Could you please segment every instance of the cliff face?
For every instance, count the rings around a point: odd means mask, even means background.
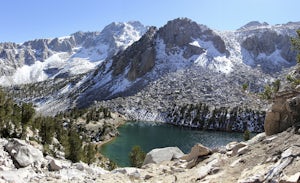
[[[292,126],[296,127],[300,127],[300,87],[299,83],[300,75],[300,70],[299,66],[291,72],[287,75],[288,82],[283,85],[280,90],[273,99],[272,104],[268,108],[266,115],[264,127],[267,135],[272,135],[283,131]]]
[[[111,68],[113,71],[111,75],[116,76],[124,72],[127,67],[129,69],[126,77],[129,81],[133,81],[143,76],[152,69],[155,64],[155,45],[154,38],[156,30],[156,28],[154,27],[150,27],[147,32],[143,35],[141,39],[123,52],[121,52],[112,58],[113,62],[112,63],[112,68]]]
[[[174,54],[183,50],[184,50],[183,58],[188,59],[194,55],[199,55],[205,52],[205,49],[198,46],[192,44],[195,40],[200,39],[205,42],[212,42],[213,46],[222,54],[229,53],[226,49],[225,43],[222,38],[206,26],[197,24],[197,23],[185,18],[181,19],[176,19],[168,22],[166,25],[159,29],[158,33],[158,37],[161,38],[166,45],[166,50],[165,50],[167,54]]]
[[[204,104],[199,104],[195,105],[191,104],[191,105],[180,106],[176,106],[171,109],[167,113],[165,119],[166,122],[179,126],[185,126],[208,130],[216,130],[225,131],[232,132],[230,131],[243,132],[246,130],[257,133],[263,132],[264,130],[263,125],[264,127],[265,112],[252,110],[251,109],[243,108],[236,107],[232,109],[226,108],[225,107],[219,108],[209,109],[209,107]]]
[[[281,132],[294,125],[299,125],[300,119],[300,91],[294,90],[296,91],[284,91],[280,93],[277,94],[273,101],[273,102],[267,111],[266,116],[264,127],[267,135],[272,135]]]

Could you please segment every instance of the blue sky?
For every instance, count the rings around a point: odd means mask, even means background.
[[[138,20],[146,25],[163,26],[168,21],[180,17],[187,17],[201,24],[205,24],[211,28],[221,30],[234,30],[253,20],[275,24],[286,23],[290,21],[300,21],[300,0],[105,0],[6,0],[2,0],[0,8],[1,25],[0,30],[0,42],[18,42],[18,43],[37,38],[49,38],[65,36],[78,31],[100,31],[108,24],[115,21],[125,21]]]

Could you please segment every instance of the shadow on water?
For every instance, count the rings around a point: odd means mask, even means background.
[[[102,146],[101,153],[115,162],[122,167],[126,166],[130,166],[128,155],[130,151],[133,146],[137,145],[141,146],[146,153],[155,148],[159,148],[172,146],[176,146],[180,148],[184,153],[188,153],[193,146],[197,143],[200,143],[208,147],[213,148],[223,146],[232,141],[243,141],[243,133],[233,133],[214,131],[205,131],[193,129],[186,127],[179,127],[164,123],[142,122],[128,122],[118,128],[120,135],[112,141]]]

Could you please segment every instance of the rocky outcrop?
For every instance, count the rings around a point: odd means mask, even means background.
[[[62,168],[62,163],[60,161],[53,159],[51,159],[49,165],[49,170],[52,171],[58,171],[62,169],[63,167]]]
[[[242,142],[241,143],[237,142],[232,142],[226,145],[227,155],[232,156],[234,156],[240,153],[238,152],[243,148],[247,147],[247,144]]]
[[[294,90],[295,91],[292,90],[288,91],[284,91],[277,94],[273,100],[273,102],[266,114],[264,128],[267,135],[272,135],[283,131],[290,127],[299,123],[300,115],[299,110],[300,112],[300,91]]]
[[[158,36],[163,40],[166,45],[166,52],[170,54],[176,54],[176,52],[180,52],[180,49],[184,49],[183,57],[187,59],[194,55],[199,55],[205,52],[205,48],[198,47],[191,44],[195,39],[200,39],[206,42],[211,41],[218,51],[223,54],[229,54],[226,48],[224,41],[216,34],[210,29],[204,25],[200,25],[186,18],[180,18],[170,21],[158,31]]]
[[[135,43],[123,52],[121,52],[112,58],[113,60],[112,64],[113,76],[116,76],[124,72],[127,67],[129,70],[126,77],[131,81],[135,80],[140,77],[144,75],[152,69],[155,63],[155,48],[154,37],[156,32],[156,28],[154,27],[150,27],[146,33],[142,37],[139,41]]]
[[[271,31],[267,31],[258,37],[259,36],[254,36],[246,38],[242,43],[242,47],[250,53],[251,57],[253,57],[254,62],[249,65],[256,67],[259,64],[264,72],[271,73],[278,71],[280,71],[282,66],[287,67],[291,67],[289,66],[295,65],[295,59],[296,53],[290,50],[291,46],[289,41],[290,37],[286,35],[281,35]],[[277,58],[282,58],[284,59],[278,60],[276,64],[272,64],[275,57],[271,54],[275,55],[278,54]],[[263,55],[267,56],[264,58],[261,56]]]
[[[12,139],[10,140],[0,139],[0,182],[44,182],[48,181],[55,182],[67,182],[71,180],[76,182],[93,181],[102,174],[108,173],[109,172],[97,166],[93,165],[88,165],[84,163],[80,162],[74,164],[69,161],[61,159],[57,159],[49,156],[44,157],[41,151],[30,145],[24,140]]]
[[[198,157],[205,156],[211,153],[211,150],[208,148],[200,144],[197,144],[193,146],[189,154],[186,155],[181,157],[180,159],[187,160],[185,161],[190,161],[196,159],[198,159]]]
[[[291,46],[289,42],[289,37],[287,36],[278,35],[275,31],[267,31],[258,37],[255,36],[249,37],[242,42],[242,47],[248,50],[255,58],[260,54],[264,54],[269,55],[276,51],[276,49],[285,50],[287,50],[286,47],[290,48]],[[294,61],[294,56],[293,58],[291,54],[291,57],[287,58],[287,61]],[[295,52],[293,55],[295,56]]]
[[[269,73],[273,73],[281,70],[285,67],[290,67],[296,64],[295,62],[296,52],[291,49],[290,37],[295,36],[295,32],[294,28],[299,29],[297,26],[297,23],[286,24],[282,25],[282,27],[278,25],[274,26],[268,25],[267,23],[251,22],[250,23],[237,30],[238,39],[242,49],[241,52],[244,59],[244,63],[253,67],[260,67],[264,72]]]
[[[10,157],[9,153],[5,151],[5,145],[9,142],[5,139],[0,139],[0,171],[8,170],[14,167],[13,161]]]
[[[14,139],[13,139],[9,141],[8,142],[5,146],[5,148],[18,166],[23,167],[25,167],[36,162],[40,161],[43,157],[43,155],[41,151],[37,149],[30,145],[26,144],[24,140]]]
[[[253,132],[263,132],[263,126],[265,114],[264,111],[258,111],[252,110],[248,108],[237,107],[225,108],[227,107],[214,108],[205,104],[200,103],[194,105],[194,104],[178,106],[174,106],[166,112],[166,122],[179,126],[187,126],[202,129],[207,129],[227,131],[234,131],[243,132],[247,129]]]
[[[199,162],[199,158],[206,156],[211,153],[211,150],[208,148],[200,144],[197,144],[193,146],[189,154],[183,156],[179,159],[186,161],[187,163],[182,167],[188,168],[188,169],[193,167]]]

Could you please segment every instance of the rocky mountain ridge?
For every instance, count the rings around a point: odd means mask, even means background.
[[[206,68],[210,69],[211,73],[215,72],[219,72],[231,75],[239,75],[244,72],[253,77],[254,74],[248,72],[250,70],[254,72],[258,71],[260,78],[266,77],[265,80],[270,80],[273,78],[267,78],[270,73],[279,76],[275,72],[272,68],[280,68],[294,65],[296,60],[285,60],[280,56],[282,62],[272,62],[265,65],[263,64],[260,65],[261,69],[254,68],[262,62],[268,62],[269,58],[260,56],[257,62],[257,55],[251,53],[251,48],[247,48],[247,56],[244,55],[246,48],[242,48],[241,45],[246,44],[247,40],[243,35],[236,33],[235,37],[239,36],[240,42],[236,39],[227,40],[221,38],[228,35],[224,34],[220,36],[215,32],[205,26],[199,25],[192,21],[187,19],[177,19],[168,22],[165,26],[159,29],[152,37],[153,42],[147,43],[151,51],[147,58],[155,58],[155,65],[153,59],[148,61],[151,67],[143,67],[132,60],[130,56],[126,56],[129,52],[133,53],[137,52],[133,46],[128,48],[124,53],[120,53],[105,63],[105,67],[99,67],[103,70],[98,70],[85,81],[90,83],[86,93],[82,95],[84,99],[95,100],[104,100],[126,95],[130,93],[138,91],[142,84],[145,86],[152,81],[160,78],[169,73],[175,73],[195,67]],[[138,77],[132,77],[132,70],[138,70],[143,74]],[[272,47],[276,47],[277,41],[282,39],[275,36],[275,40],[271,43]],[[282,41],[290,47],[289,41],[286,34]],[[136,43],[143,44],[145,40],[141,39]],[[267,30],[266,34],[272,34],[273,30]],[[118,58],[127,58],[127,62],[124,62]],[[267,84],[267,81],[260,81],[259,83]],[[94,95],[96,89],[100,95]],[[265,48],[260,41],[259,46]],[[230,51],[228,51],[230,47],[235,48]],[[240,50],[240,55],[235,55]],[[141,47],[141,50],[145,50],[145,47]],[[139,60],[140,64],[145,61]],[[100,78],[106,82],[99,81]],[[79,103],[82,103],[79,96]],[[240,48],[236,47],[240,43]],[[113,93],[114,95],[108,94],[106,93]],[[254,65],[249,64],[254,62]],[[265,74],[266,69],[268,74]],[[136,51],[129,51],[131,49]],[[148,35],[146,32],[145,37]]]
[[[300,23],[290,23],[276,26],[251,24],[241,29],[231,32],[216,31],[185,18],[180,18],[168,22],[165,26],[159,28],[149,27],[148,31],[137,41],[118,53],[100,63],[94,71],[71,78],[56,79],[15,88],[12,91],[25,100],[34,102],[39,110],[46,114],[51,114],[74,107],[85,107],[100,102],[128,116],[145,116],[140,120],[157,120],[162,118],[168,110],[172,111],[169,106],[182,106],[194,103],[202,103],[209,104],[210,108],[221,107],[233,108],[244,105],[253,110],[264,110],[268,102],[260,100],[257,94],[263,92],[266,85],[271,85],[277,78],[285,83],[285,75],[296,62],[294,58],[295,53],[290,50],[289,36],[294,36],[296,29],[300,28]],[[36,91],[30,91],[31,86],[40,88],[39,95],[36,95]],[[45,92],[46,88],[50,88],[58,85],[52,92]],[[248,87],[243,91],[243,85]],[[91,49],[95,48],[92,43]],[[265,38],[269,40],[260,41]]]
[[[0,79],[1,85],[10,85],[32,83],[42,81],[53,78],[65,78],[76,75],[85,73],[92,70],[100,63],[104,60],[110,58],[118,52],[125,49],[143,35],[147,28],[139,22],[128,22],[126,23],[113,23],[107,26],[100,32],[77,32],[65,37],[50,39],[38,39],[25,42],[21,44],[11,43],[0,43],[0,62],[1,66],[0,73]]]

